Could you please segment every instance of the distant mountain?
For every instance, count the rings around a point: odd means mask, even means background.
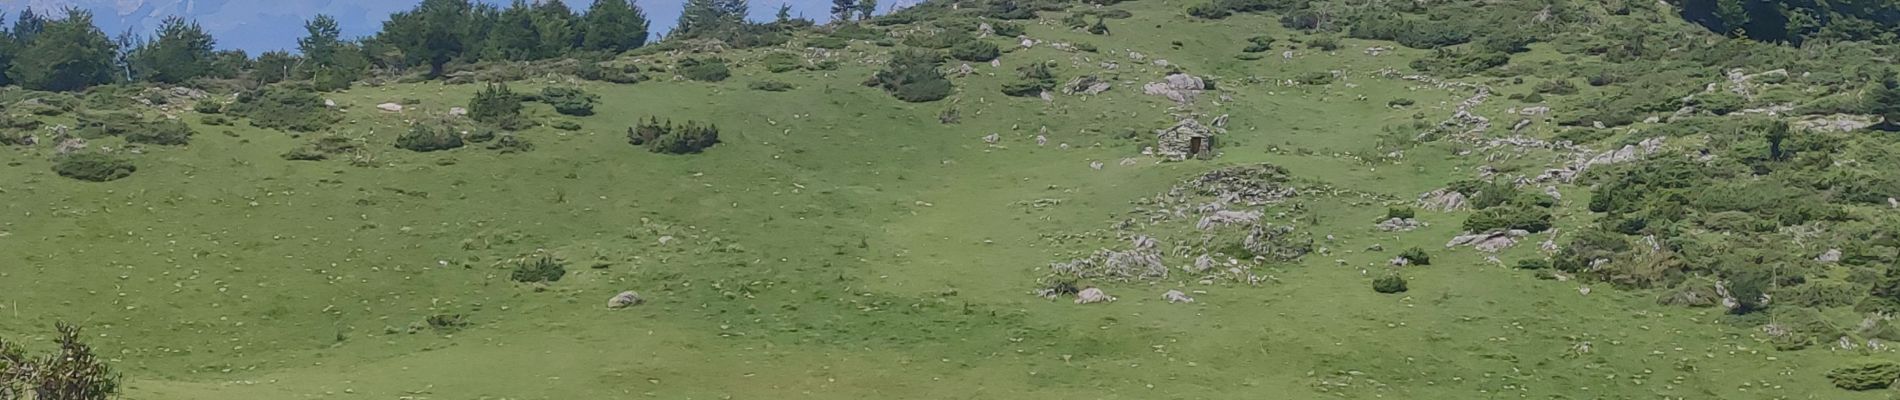
[[[7,23],[11,23],[14,15],[29,6],[38,13],[55,17],[65,8],[74,7],[93,11],[97,24],[109,34],[115,35],[128,29],[148,35],[164,17],[175,15],[196,20],[216,36],[220,48],[245,50],[254,54],[265,51],[294,48],[296,38],[303,34],[302,23],[317,14],[328,14],[337,18],[346,37],[367,36],[377,31],[389,14],[413,7],[419,0],[0,0],[0,10],[7,12]],[[648,16],[657,35],[672,27],[679,13],[683,0],[637,0]],[[829,2],[824,0],[784,0],[792,6],[794,14],[822,21],[828,12]],[[770,19],[780,2],[769,0],[753,3],[751,13],[754,19]],[[578,12],[584,10],[594,0],[567,0],[568,4]],[[489,3],[506,4],[508,0],[481,0]]]

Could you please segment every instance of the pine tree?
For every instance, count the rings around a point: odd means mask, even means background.
[[[851,20],[850,15],[858,9],[856,0],[832,0],[831,13],[834,22],[845,22]]]
[[[629,0],[597,0],[582,19],[583,32],[582,48],[589,50],[621,52],[646,45],[649,23],[640,8]]]
[[[428,65],[430,76],[440,76],[447,63],[461,56],[468,50],[475,11],[469,0],[425,0],[414,9],[392,15],[376,38],[389,48],[398,51],[403,65],[409,66]]]
[[[704,37],[711,36],[719,32],[731,31],[740,28],[744,25],[749,6],[746,0],[686,0],[673,35],[684,38]]]
[[[574,48],[579,46],[578,24],[577,17],[571,9],[561,0],[545,0],[535,6],[533,16],[539,37],[540,47],[539,58],[547,58],[559,56]]]
[[[298,49],[309,62],[315,67],[324,67],[336,65],[337,53],[342,44],[340,38],[340,28],[335,18],[324,14],[319,14],[311,20],[305,23],[306,36],[298,39]]]
[[[136,50],[131,58],[134,77],[156,82],[177,84],[205,75],[211,70],[215,41],[199,24],[185,20],[181,17],[174,16],[164,19],[155,38]]]
[[[878,6],[877,0],[861,0],[857,5],[859,16],[858,20],[867,20],[871,19]]]
[[[112,60],[117,48],[111,40],[93,24],[92,14],[84,10],[70,9],[64,19],[46,22],[43,29],[18,54],[14,67],[6,73],[11,79],[29,89],[55,91],[73,91],[110,82],[113,70]]]
[[[791,22],[791,8],[789,5],[782,2],[775,15],[775,23],[778,24],[783,25]]]
[[[44,31],[46,22],[43,16],[35,12],[32,8],[28,7],[21,12],[18,16],[13,27],[12,35],[15,41],[23,45],[32,42],[35,37]]]
[[[525,0],[514,0],[508,8],[501,12],[488,36],[485,58],[519,61],[536,59],[541,56],[541,38],[533,11]]]

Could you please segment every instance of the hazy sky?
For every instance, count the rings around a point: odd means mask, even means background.
[[[374,33],[389,14],[412,7],[421,0],[0,0],[0,11],[6,12],[9,25],[16,14],[29,5],[40,14],[59,14],[58,10],[73,6],[93,11],[97,23],[109,34],[115,35],[128,29],[147,35],[165,16],[180,15],[198,21],[218,39],[220,48],[244,49],[254,54],[264,51],[293,48],[297,37],[303,35],[302,22],[318,14],[328,14],[337,18],[346,37],[365,36]],[[651,21],[653,34],[662,34],[673,26],[684,0],[635,0]],[[821,21],[827,19],[829,0],[784,0],[783,4],[791,4],[794,14]],[[781,0],[753,0],[750,13],[755,20],[771,19]],[[565,0],[577,12],[583,11],[595,0]],[[495,4],[506,4],[511,0],[477,0]],[[884,9],[900,1],[884,0]]]

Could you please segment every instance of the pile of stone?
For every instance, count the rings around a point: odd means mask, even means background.
[[[1179,121],[1170,127],[1155,131],[1156,139],[1156,146],[1148,151],[1149,154],[1171,161],[1180,161],[1195,157],[1209,156],[1213,154],[1215,136],[1224,130],[1209,127],[1192,118],[1187,118]]]
[[[1585,157],[1561,168],[1549,169],[1532,180],[1536,182],[1572,182],[1579,176],[1592,167],[1636,161],[1660,151],[1665,141],[1662,137],[1651,137],[1636,144],[1626,145],[1620,149],[1606,151]]]
[[[1205,82],[1200,78],[1181,73],[1177,73],[1166,76],[1163,81],[1149,83],[1143,86],[1144,93],[1151,95],[1163,96],[1177,103],[1184,104],[1192,103],[1196,98],[1206,90]]]
[[[1286,185],[1290,178],[1283,168],[1268,164],[1259,164],[1224,168],[1208,172],[1187,181],[1170,191],[1169,197],[1181,197],[1184,191],[1201,196],[1214,198],[1216,202],[1224,204],[1240,204],[1254,206],[1276,203],[1297,195],[1297,189]]]
[[[1379,230],[1387,232],[1402,232],[1411,231],[1423,227],[1429,226],[1428,223],[1412,218],[1390,218],[1375,225]]]

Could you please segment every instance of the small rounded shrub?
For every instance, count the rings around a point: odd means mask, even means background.
[[[715,82],[722,81],[730,76],[730,71],[724,60],[714,58],[706,59],[698,59],[689,58],[679,61],[679,74],[694,81]]]
[[[1387,102],[1389,107],[1407,107],[1416,104],[1415,100],[1408,98],[1396,98]]]
[[[1431,265],[1431,260],[1430,256],[1423,248],[1417,247],[1412,247],[1403,252],[1398,256],[1408,261],[1412,265],[1418,265],[1420,266]]]
[[[1525,259],[1517,261],[1514,268],[1528,270],[1541,270],[1550,268],[1550,263],[1546,260],[1542,259]]]
[[[792,84],[780,81],[764,80],[762,81],[755,81],[748,84],[749,89],[774,92],[781,92],[788,91],[794,88]]]
[[[1842,389],[1859,391],[1890,388],[1900,376],[1900,364],[1885,360],[1866,362],[1834,369],[1828,372],[1827,376],[1834,385]]]
[[[120,157],[99,153],[76,153],[60,157],[55,161],[53,169],[60,176],[84,181],[97,182],[106,182],[126,178],[135,172],[137,168],[131,161]]]
[[[463,138],[450,127],[442,126],[431,126],[418,123],[399,136],[395,143],[395,147],[418,152],[428,152],[453,149],[464,146]]]
[[[125,140],[130,143],[161,145],[183,145],[188,144],[193,132],[187,124],[173,120],[166,120],[125,134]]]
[[[1372,286],[1375,291],[1379,293],[1390,294],[1402,293],[1408,291],[1407,280],[1396,274],[1389,274],[1372,280]]]
[[[1398,207],[1389,207],[1386,215],[1387,219],[1408,219],[1415,218],[1416,212],[1413,208],[1400,206]]]
[[[1000,48],[995,44],[988,41],[978,40],[970,40],[952,47],[949,52],[951,57],[958,60],[973,62],[987,62],[995,59],[999,57],[1001,53]]]
[[[535,260],[517,263],[510,275],[511,280],[518,282],[528,283],[557,282],[563,278],[567,272],[565,267],[551,258],[540,258]]]

